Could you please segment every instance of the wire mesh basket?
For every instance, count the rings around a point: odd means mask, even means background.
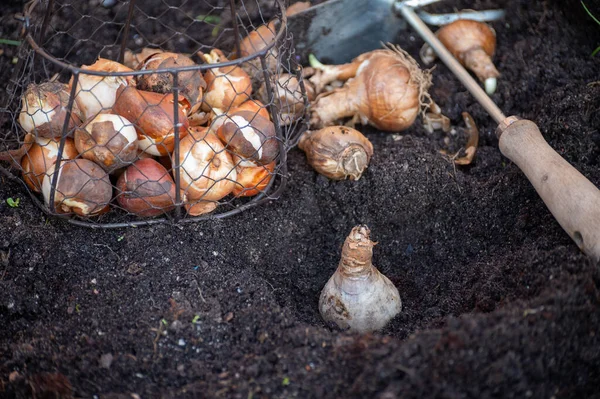
[[[8,101],[1,114],[0,159],[12,164],[1,163],[0,169],[7,177],[18,178],[45,213],[65,218],[77,225],[106,228],[161,223],[181,223],[229,216],[280,196],[286,182],[286,154],[306,127],[307,96],[286,25],[285,8],[281,0],[189,0],[33,0],[26,5],[23,15],[23,33],[25,41],[19,52],[19,63],[7,88]]]

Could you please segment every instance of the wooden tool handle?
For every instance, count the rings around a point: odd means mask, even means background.
[[[584,253],[596,260],[600,260],[600,190],[549,146],[543,137],[535,123],[515,117],[510,117],[501,122],[496,133],[499,138],[499,146],[502,153],[517,165],[525,174],[553,215],[559,223]]]

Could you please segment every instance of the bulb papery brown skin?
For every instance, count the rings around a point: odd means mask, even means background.
[[[158,162],[152,159],[141,159],[129,166],[119,178],[116,185],[118,191],[117,198],[119,205],[127,211],[141,217],[154,217],[170,211],[175,207],[176,186],[173,180],[165,167]]]
[[[240,43],[240,52],[242,57],[245,57],[260,51],[264,49],[275,40],[276,32],[276,21],[271,21],[267,24],[261,25],[247,35]],[[235,59],[235,53],[232,59]]]
[[[19,116],[19,123],[26,133],[30,133],[38,137],[52,138],[61,136],[65,120],[67,116],[67,109],[70,96],[67,85],[59,82],[48,82],[40,84],[30,84],[24,94],[21,100],[22,106]],[[71,114],[67,128],[67,133],[82,123],[82,115],[80,109],[74,101]]]
[[[136,70],[140,63],[141,63],[151,55],[165,52],[160,49],[154,48],[144,47],[140,52],[136,53],[128,49],[125,50],[124,57],[124,65],[128,67]]]
[[[193,127],[189,129],[189,134],[181,140],[179,156],[181,197],[186,205],[186,209],[191,216],[196,216],[210,212],[216,208],[217,201],[230,194],[233,190],[237,176],[236,169],[231,157],[215,134],[204,128]]]
[[[460,63],[473,72],[484,85],[488,94],[494,94],[496,87],[496,81],[499,73],[491,59],[494,54],[496,46],[496,36],[494,31],[485,23],[477,21],[464,19],[460,19],[440,28],[436,34],[439,39]]]
[[[55,164],[57,157],[60,143],[60,139],[53,139],[38,137],[30,148],[21,160],[21,167],[23,179],[29,188],[35,192],[41,192],[42,183],[48,169]],[[73,159],[77,157],[78,153],[74,144],[73,139],[67,137],[62,155],[63,160]]]
[[[230,111],[230,115],[240,111],[249,111],[259,115],[268,120],[270,120],[270,116],[266,106],[261,101],[254,99],[249,99],[237,107]]]
[[[249,56],[261,51],[274,42],[277,32],[277,21],[273,21],[259,26],[241,41],[240,46],[240,53],[241,57]],[[260,58],[255,58],[243,64],[242,68],[252,80],[259,87],[264,80],[264,74]],[[279,52],[275,44],[267,53],[265,58],[267,69],[273,73],[277,72]],[[237,55],[235,49],[232,53],[231,59],[236,59]]]
[[[306,109],[304,101],[304,98],[300,84],[296,76],[291,74],[281,74],[273,84],[275,100],[274,101],[279,111],[279,122],[281,126],[289,125],[301,118],[304,114]],[[314,86],[309,81],[304,81],[305,89],[308,101],[311,102],[316,98]],[[265,83],[259,88],[258,97],[264,102],[268,103],[269,99]]]
[[[203,93],[207,86],[207,84],[200,70],[178,72],[178,85],[180,88],[180,95],[182,98],[178,101],[187,103],[187,114],[191,114],[197,111],[201,105]],[[147,57],[143,62],[138,65],[137,70],[144,71],[149,70],[169,68],[187,67],[196,65],[192,59],[182,54],[166,52],[157,52]],[[173,89],[173,74],[169,73],[155,73],[151,74],[140,75],[136,77],[137,87],[140,90],[164,94],[171,93]]]
[[[100,76],[87,74],[83,71],[79,76],[77,84],[75,100],[82,113],[84,121],[88,120],[100,113],[110,112],[115,101],[117,90],[121,85],[129,85],[134,84],[134,80],[133,76]],[[132,72],[133,70],[117,62],[106,59],[100,58],[93,64],[88,66],[84,65],[80,68],[85,71],[118,72]],[[72,77],[69,83],[69,89],[73,85],[74,79]]]
[[[230,66],[228,67],[214,68],[210,69],[205,72],[205,78],[207,86],[202,106],[203,110],[208,111],[215,108],[225,110],[229,110],[240,105],[251,98],[252,92],[252,83],[249,76],[243,69],[238,66]],[[220,49],[214,49],[208,54],[199,53],[207,64],[214,64],[229,61]]]
[[[123,117],[118,115],[110,114],[99,114],[91,120],[90,120],[82,127],[77,129],[74,136],[74,140],[76,148],[83,158],[90,160],[98,164],[109,173],[119,168],[121,168],[133,162],[137,156],[138,148],[137,133],[132,123]]]
[[[340,66],[345,78],[352,74],[347,70],[356,70],[353,78],[346,81],[342,88],[319,95],[313,104],[310,122],[312,129],[334,125],[344,118],[352,117],[354,121],[373,126],[380,130],[398,132],[410,127],[420,112],[427,108],[431,102],[428,90],[431,85],[431,76],[429,72],[421,70],[415,60],[403,50],[396,46],[388,45],[388,48],[363,54],[355,59],[352,63]]]
[[[133,124],[138,134],[138,148],[152,155],[159,156],[166,155],[173,152],[175,144],[174,113],[174,100],[172,94],[163,94],[138,90],[132,86],[121,86],[117,93],[117,99],[113,107],[114,113],[123,117]],[[178,105],[178,125],[180,139],[186,135],[189,123],[183,106]]]
[[[339,266],[322,290],[319,301],[319,309],[322,317],[329,325],[353,332],[366,333],[379,330],[386,326],[390,320],[402,310],[402,303],[398,290],[389,279],[378,271],[372,264],[372,250],[375,243],[370,240],[370,230],[365,226],[356,226],[344,242]]]
[[[55,190],[54,205],[57,213],[74,213],[81,216],[96,216],[108,211],[112,195],[112,187],[108,175],[100,166],[89,160],[78,158],[61,162]],[[50,167],[45,176],[42,185],[42,191],[46,205],[49,207],[52,181],[55,171],[56,164]]]
[[[275,160],[279,153],[279,143],[276,136],[276,131],[273,123],[259,115],[249,111],[240,111],[235,113],[229,114],[217,131],[217,135],[226,146],[230,150],[235,154],[259,165],[265,165]]]
[[[241,157],[233,156],[233,160],[236,165],[237,176],[235,186],[232,193],[235,197],[247,197],[257,195],[265,190],[272,178],[274,170],[275,170],[276,162],[274,161],[266,165],[245,167],[240,165],[243,161]]]
[[[373,153],[373,147],[371,143],[363,134],[352,128],[344,126],[331,126],[315,131],[307,131],[301,136],[298,147],[306,153],[308,163],[319,173],[333,180],[342,180],[348,178],[352,180],[358,180],[368,166]]]

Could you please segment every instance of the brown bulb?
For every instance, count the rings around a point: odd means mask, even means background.
[[[174,209],[176,192],[175,183],[163,165],[152,159],[141,159],[129,166],[119,178],[116,186],[118,191],[117,200],[120,206],[129,212],[142,217],[153,217],[167,212]]]
[[[75,101],[82,113],[84,122],[92,118],[100,113],[110,112],[113,105],[114,105],[117,91],[121,85],[130,85],[134,84],[134,80],[133,76],[114,76],[109,74],[115,72],[132,72],[133,70],[117,62],[106,59],[99,58],[95,63],[89,66],[85,65],[81,67],[82,71],[86,71],[107,72],[108,76],[93,75],[83,72],[79,76],[77,84]],[[71,88],[75,78],[71,78],[69,85],[69,89]]]
[[[279,143],[276,136],[276,132],[273,123],[259,115],[249,111],[240,111],[229,115],[224,120],[222,124],[217,131],[218,136],[228,149],[237,155],[259,165],[265,165],[274,161],[279,153]]]
[[[368,165],[373,154],[373,147],[371,143],[366,137],[356,130],[345,126],[331,126],[315,131],[308,131],[304,133],[297,146],[305,152],[309,163],[317,172],[333,180],[342,180],[348,178],[352,180],[358,180]]]
[[[459,62],[474,73],[484,85],[487,93],[492,95],[495,91],[499,74],[491,59],[494,54],[496,46],[496,35],[492,28],[485,23],[466,19],[460,19],[442,27],[436,33],[437,37]],[[421,56],[424,62],[429,63],[435,58],[435,55],[429,46],[425,45],[421,51]]]
[[[38,85],[34,84],[29,85],[22,98],[22,107],[19,117],[19,123],[25,131],[39,137],[52,138],[61,136],[65,120],[67,116],[67,109],[70,96],[67,85],[59,82],[47,82]],[[76,102],[73,102],[72,110],[67,128],[67,133],[82,123],[82,114]]]
[[[54,205],[57,213],[74,213],[81,216],[96,216],[108,211],[112,195],[112,187],[108,175],[100,166],[89,160],[79,158],[72,160],[67,160],[61,163],[55,188]],[[47,207],[50,203],[51,187],[56,165],[52,165],[45,175],[42,185],[42,191]]]
[[[274,101],[279,111],[279,123],[283,126],[289,125],[303,117],[306,109],[303,95],[300,83],[295,75],[287,74],[281,74],[277,79],[272,86],[274,90]],[[316,96],[314,86],[308,81],[303,81],[308,102],[313,102]],[[263,84],[258,93],[259,98],[264,102],[268,103],[269,101],[266,85]]]
[[[237,174],[235,185],[232,194],[237,197],[248,197],[257,195],[265,190],[274,175],[274,170],[276,165],[275,161],[263,166],[247,167],[239,166],[241,159],[234,156],[234,160],[238,165],[236,168]]]
[[[37,137],[35,142],[21,159],[21,166],[23,179],[30,189],[36,192],[41,192],[41,188],[44,177],[49,168],[55,164],[57,157],[60,143],[60,139],[52,139]],[[62,155],[62,160],[72,159],[76,158],[78,154],[72,138],[67,138],[65,144]]]
[[[313,104],[310,121],[311,127],[318,128],[338,124],[344,118],[352,117],[354,122],[371,125],[383,131],[401,131],[410,127],[420,112],[432,103],[427,91],[431,85],[431,76],[429,71],[422,71],[414,59],[398,46],[389,45],[386,49],[373,51],[363,54],[348,64],[337,66],[319,66],[327,76],[327,80],[322,77],[317,83],[321,86],[333,80],[348,79],[342,88],[326,93],[322,93]]]
[[[252,83],[249,76],[243,69],[238,66],[231,66],[227,67],[213,68],[206,71],[205,76],[207,86],[205,95],[203,101],[203,110],[208,111],[216,109],[222,110],[228,112],[233,108],[238,106],[250,99],[252,92]],[[207,64],[214,64],[229,61],[219,49],[214,49],[208,54],[201,54],[201,56]]]
[[[204,89],[206,89],[206,82],[203,77],[201,71],[196,70],[190,71],[182,71],[177,73],[178,85],[180,88],[180,94],[183,98],[181,102],[186,102],[187,114],[191,114],[197,111],[200,107]],[[137,70],[144,71],[148,70],[172,68],[195,66],[196,64],[188,57],[182,54],[165,52],[157,52],[147,57],[143,62],[138,65]],[[169,73],[155,73],[137,76],[137,88],[141,90],[164,94],[171,93],[173,89],[173,74]]]
[[[86,123],[83,127],[76,130],[74,137],[75,146],[83,158],[88,159],[100,165],[109,173],[119,168],[126,166],[136,159],[138,148],[137,134],[133,125],[122,116],[110,114],[99,114],[95,117]]]
[[[234,187],[237,175],[234,163],[223,145],[215,135],[206,128],[199,128],[193,127],[189,129],[189,134],[181,140],[179,158],[181,185],[181,193],[186,209],[191,216],[198,216],[213,211],[217,205],[217,201],[231,193]]]
[[[113,108],[114,112],[128,120],[134,125],[138,135],[138,143],[139,149],[153,155],[160,156],[170,154],[174,149],[175,144],[174,115],[174,100],[172,94],[163,94],[138,90],[132,86],[121,86],[117,92],[117,98]],[[179,105],[178,113],[179,137],[183,137],[187,134],[188,120],[183,107]]]

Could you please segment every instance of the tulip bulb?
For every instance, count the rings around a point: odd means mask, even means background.
[[[321,292],[319,303],[320,314],[327,323],[352,332],[365,333],[382,329],[394,317],[401,311],[402,305],[398,290],[389,279],[378,271],[372,264],[372,248],[376,244],[369,239],[370,231],[366,226],[358,226],[353,229],[343,244],[341,259],[338,267]]]
[[[133,83],[133,77],[129,76],[100,76],[87,74],[83,71],[79,76],[75,100],[82,112],[84,121],[89,119],[101,112],[110,112],[116,98],[117,90],[121,85],[128,85]],[[117,62],[106,59],[100,58],[95,63],[89,66],[83,65],[81,70],[108,72],[132,72],[133,70]],[[69,83],[69,87],[73,86],[73,77]]]
[[[263,166],[263,165],[251,167],[244,167],[240,165],[242,163],[242,159],[234,155],[233,160],[237,163],[236,172],[237,172],[236,183],[232,193],[236,197],[246,197],[258,195],[266,189],[273,176],[276,163],[275,161]]]
[[[265,165],[274,161],[279,153],[279,145],[273,123],[259,115],[249,111],[241,111],[228,115],[217,130],[217,135],[221,140],[233,153],[258,165]]]
[[[484,23],[472,20],[463,19],[459,19],[439,29],[436,34],[439,39],[444,45],[462,65],[473,72],[484,85],[486,92],[491,95],[495,92],[497,84],[497,77],[500,75],[491,59],[494,54],[496,46],[496,35],[493,29]],[[426,63],[432,62],[435,58],[435,53],[426,43],[421,50],[421,58]]]
[[[386,49],[372,51],[361,55],[348,64],[337,66],[314,66],[323,70],[323,74],[318,74],[311,78],[316,87],[322,87],[331,81],[348,79],[341,89],[321,94],[316,100],[312,109],[310,122],[313,129],[333,125],[339,120],[350,117],[364,125],[369,124],[383,131],[402,131],[411,126],[419,113],[430,105],[431,100],[427,91],[431,85],[431,76],[429,71],[422,71],[414,59],[398,46],[389,45]]]
[[[21,159],[21,167],[23,179],[29,188],[35,192],[41,192],[42,183],[48,169],[55,164],[57,157],[60,143],[60,139],[52,139],[37,137],[31,147]],[[72,138],[66,138],[62,156],[62,160],[72,159],[76,158],[78,154]]]
[[[119,205],[129,212],[142,217],[150,217],[159,215],[174,209],[176,192],[175,184],[165,167],[158,162],[152,159],[147,158],[138,160],[127,168],[119,178],[116,186],[119,193],[117,199]]]
[[[135,69],[145,60],[151,55],[165,52],[160,49],[155,48],[143,47],[139,53],[135,53],[128,49],[125,50],[124,57],[124,65],[130,68]]]
[[[218,138],[206,128],[199,128],[193,127],[189,129],[189,134],[181,140],[179,158],[182,197],[189,215],[196,216],[213,211],[218,206],[216,202],[231,193],[234,187],[237,175],[233,161]]]
[[[67,160],[60,165],[55,191],[54,204],[57,213],[74,213],[81,216],[96,216],[108,211],[112,195],[112,187],[108,175],[100,166],[89,160],[79,158],[72,160]],[[56,165],[52,165],[45,175],[42,185],[42,191],[46,205],[50,207],[51,186]]]
[[[246,57],[261,51],[274,42],[276,34],[276,21],[272,21],[267,24],[260,25],[257,29],[249,33],[240,43],[240,53],[241,57]],[[260,58],[255,58],[243,64],[242,67],[252,81],[258,83],[264,81],[264,74]],[[278,50],[275,45],[268,52],[265,58],[268,70],[272,72],[277,71],[278,57]],[[232,59],[235,59],[237,55],[234,51]]]
[[[113,107],[114,113],[132,122],[138,134],[138,148],[152,155],[160,156],[170,154],[174,149],[175,144],[174,113],[174,100],[172,94],[163,94],[138,90],[132,86],[121,86],[117,93],[117,99]],[[184,111],[184,107],[178,104],[178,127],[180,139],[186,135],[189,124],[187,117]]]
[[[252,93],[252,84],[250,78],[246,72],[238,66],[232,66],[228,67],[213,68],[206,71],[205,76],[207,87],[204,102],[203,109],[207,111],[216,108],[224,110],[229,110],[240,105],[249,99]],[[208,54],[201,54],[201,56],[207,64],[213,64],[229,61],[219,49],[214,49]]]
[[[59,82],[47,82],[38,85],[34,84],[29,85],[22,98],[22,107],[19,117],[19,122],[21,126],[27,133],[31,133],[39,137],[52,138],[61,136],[65,120],[67,116],[67,109],[70,96],[67,85]],[[67,131],[71,131],[75,127],[81,124],[82,116],[80,109],[74,101],[69,122],[67,126]]]
[[[367,138],[355,129],[344,126],[332,126],[315,131],[307,131],[302,135],[298,144],[299,148],[305,152],[309,163],[317,172],[333,180],[342,180],[348,178],[352,180],[358,180],[368,165],[373,154],[373,146]]]
[[[303,93],[299,82],[295,75],[287,74],[281,74],[277,79],[272,86],[274,89],[275,102],[278,106],[279,112],[279,122],[283,127],[291,124],[304,116],[306,110]],[[308,101],[311,102],[316,98],[314,86],[309,81],[304,81],[305,89]],[[266,85],[263,84],[258,93],[259,98],[264,102],[268,103],[269,101]]]
[[[206,89],[206,82],[199,70],[193,70],[189,71],[182,71],[177,73],[178,81],[178,85],[180,88],[181,102],[185,102],[187,114],[191,114],[197,111],[200,107],[204,89]],[[194,66],[196,65],[190,58],[182,54],[159,51],[147,57],[143,62],[138,65],[137,70],[143,71],[148,70]],[[171,93],[173,89],[173,74],[169,73],[155,73],[137,76],[137,88],[140,90],[164,94]]]
[[[98,164],[108,172],[111,172],[133,162],[137,156],[138,148],[137,133],[133,125],[126,119],[118,115],[108,114],[99,114],[88,122],[81,128],[77,129],[74,136],[75,146],[84,159],[88,159]]]
[[[230,111],[230,114],[233,114],[239,111],[249,111],[259,115],[265,119],[270,120],[270,116],[268,111],[265,105],[261,101],[253,99],[249,99],[237,107]]]

